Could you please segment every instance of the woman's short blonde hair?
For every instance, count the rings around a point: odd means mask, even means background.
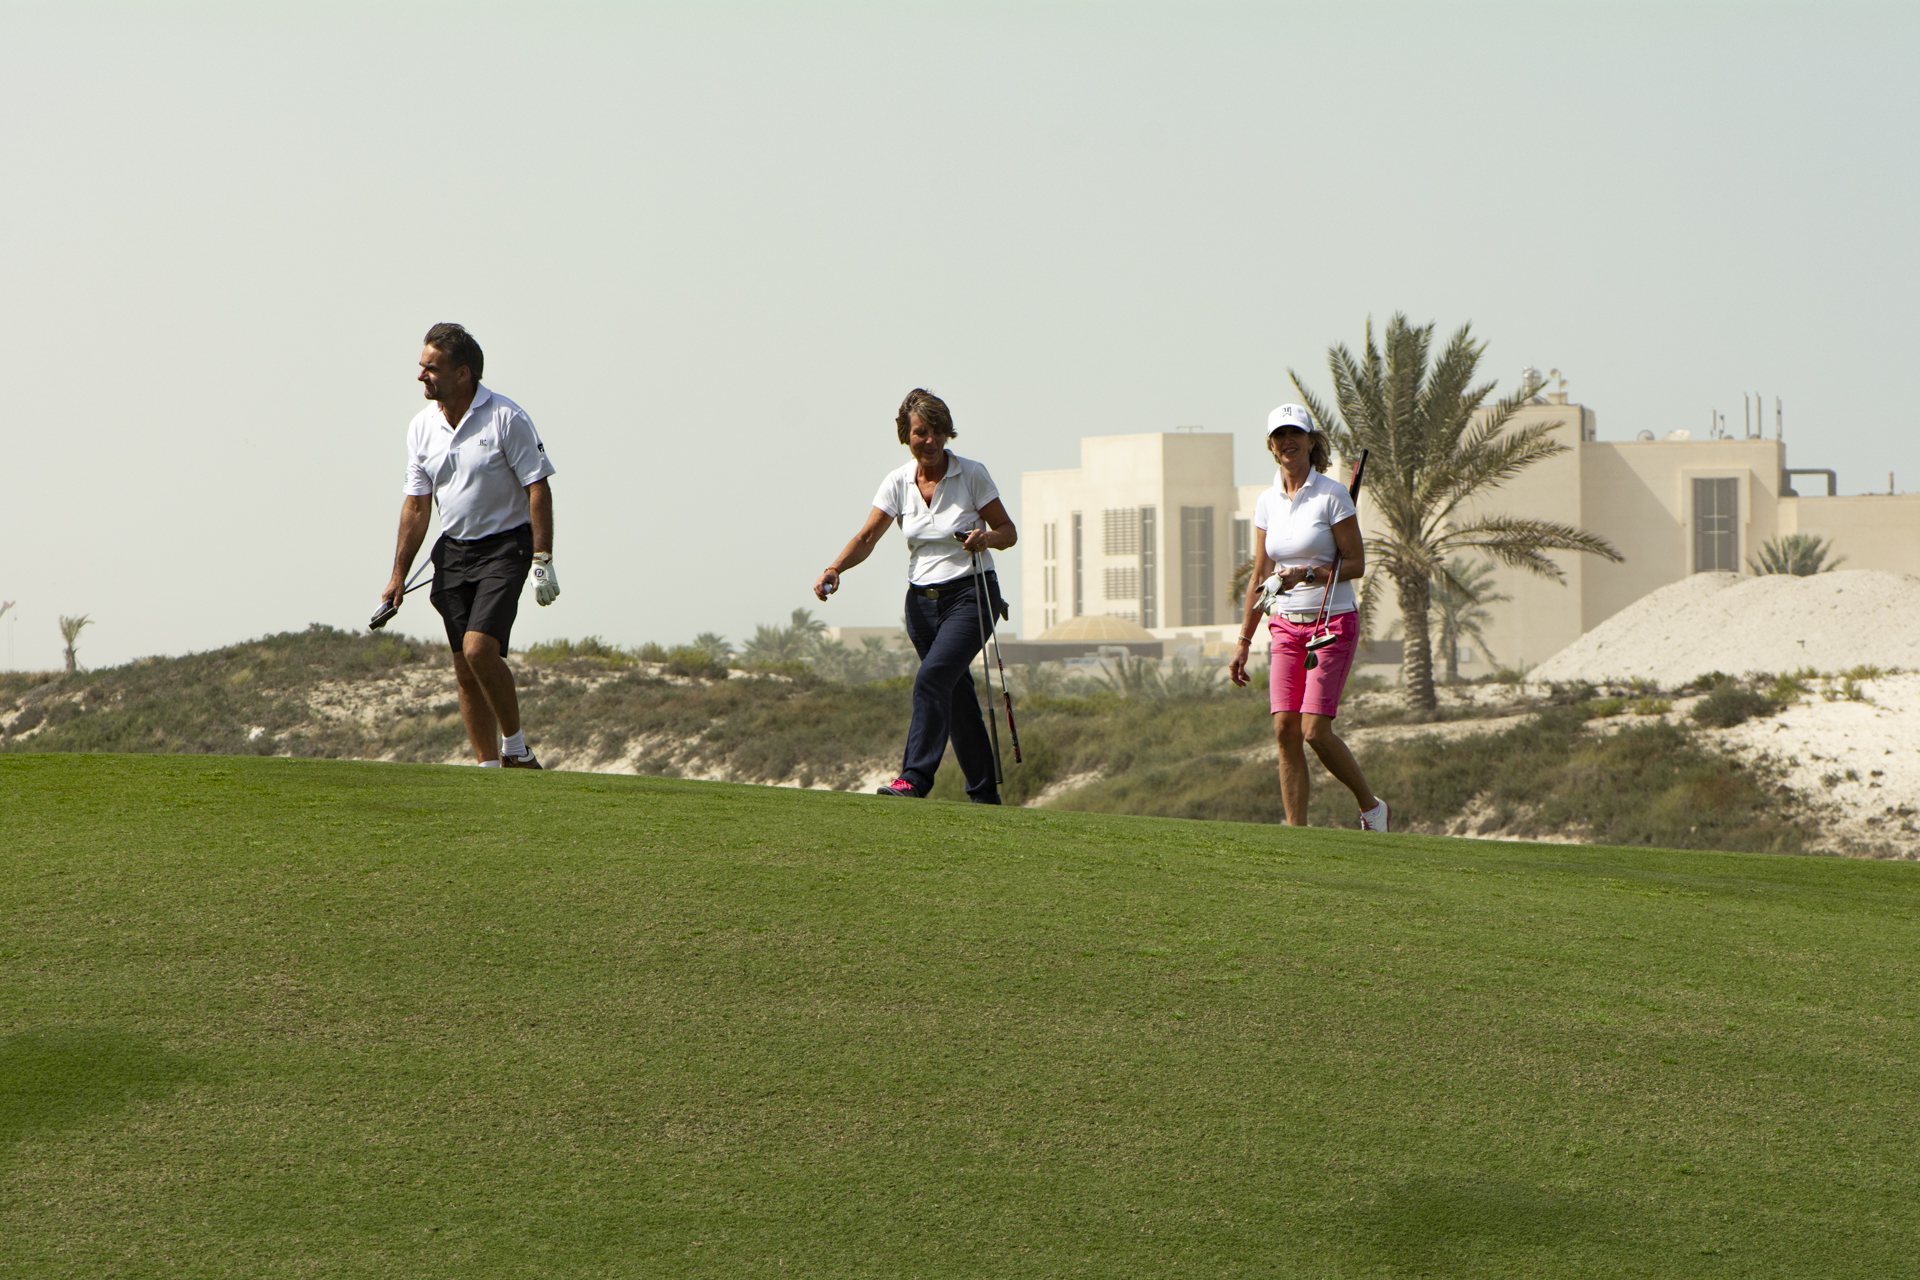
[[[922,388],[916,388],[907,395],[901,403],[896,420],[898,438],[901,445],[909,442],[912,417],[917,413],[929,427],[949,438],[957,436],[950,410],[941,398]]]

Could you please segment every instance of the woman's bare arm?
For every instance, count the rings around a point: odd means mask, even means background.
[[[873,508],[860,529],[835,560],[820,574],[812,590],[818,600],[825,601],[833,589],[837,589],[841,573],[865,561],[877,545],[893,518],[879,508]]]
[[[1365,575],[1365,555],[1364,542],[1356,515],[1345,519],[1333,526],[1332,535],[1340,557],[1339,581],[1356,580]]]
[[[976,554],[984,550],[1004,550],[1012,548],[1017,542],[1017,530],[1007,513],[1001,500],[996,498],[979,511],[986,526],[986,531],[978,529],[971,531],[964,544],[966,550]]]

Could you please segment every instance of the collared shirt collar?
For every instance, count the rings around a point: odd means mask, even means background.
[[[1286,492],[1284,470],[1277,467],[1274,482],[1274,488],[1291,503],[1296,503],[1311,493],[1326,476],[1315,468],[1310,467],[1308,476],[1295,493],[1290,496]]]
[[[940,479],[934,482],[936,490],[938,485],[955,476],[958,465],[958,458],[948,449],[942,449],[946,460],[946,466]],[[916,492],[919,466],[917,459],[913,461],[914,472],[912,478],[915,482]]]
[[[449,431],[455,432],[479,410],[486,401],[492,398],[492,392],[483,384],[479,384],[476,389],[476,393],[460,423],[447,423],[443,407],[439,413],[439,419]]]

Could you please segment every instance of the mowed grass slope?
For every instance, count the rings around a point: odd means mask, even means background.
[[[0,1276],[1890,1276],[1910,1274],[1917,1245],[1915,867],[1773,856],[1513,845],[965,806],[640,778],[251,758],[10,755],[0,759]]]

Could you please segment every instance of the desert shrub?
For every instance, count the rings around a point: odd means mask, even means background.
[[[1860,664],[1842,673],[1845,678],[1858,681],[1872,680],[1881,678],[1888,673],[1877,666],[1869,664]]]
[[[716,661],[714,655],[708,648],[697,645],[680,645],[666,652],[665,663],[668,672],[682,676],[706,679],[726,679],[727,669],[723,662]]]
[[[577,641],[561,639],[534,644],[523,650],[522,655],[526,661],[537,665],[550,666],[572,661],[585,660],[610,669],[623,668],[632,665],[633,657],[596,636],[589,636]]]
[[[1630,706],[1635,715],[1644,716],[1664,715],[1672,709],[1672,703],[1669,699],[1654,697],[1644,697],[1635,700]]]
[[[1162,674],[1161,683],[1164,696],[1173,700],[1209,699],[1222,695],[1230,686],[1223,666],[1203,660],[1191,664],[1176,657]]]
[[[1692,719],[1703,725],[1716,728],[1728,728],[1737,726],[1757,716],[1772,715],[1777,709],[1776,704],[1765,695],[1742,687],[1735,682],[1722,683],[1692,708]]]
[[[792,680],[811,680],[815,678],[813,668],[805,661],[796,659],[783,661],[743,661],[738,664],[740,669],[757,676],[777,676]]]
[[[1786,706],[1806,696],[1811,690],[1805,673],[1791,675],[1783,674],[1774,678],[1769,684],[1765,692],[1768,699],[1778,706]]]
[[[1867,700],[1864,690],[1853,677],[1844,677],[1837,688],[1831,685],[1823,692],[1824,700],[1831,702],[1846,700],[1845,701],[1863,702]]]
[[[1619,715],[1625,711],[1627,704],[1625,699],[1620,697],[1613,697],[1602,699],[1595,699],[1579,704],[1589,718],[1604,718]]]
[[[669,651],[662,646],[655,642],[649,641],[633,651],[633,656],[641,661],[655,663],[665,663],[669,661]]]
[[[1063,664],[1057,662],[1017,664],[1012,670],[1016,689],[1026,698],[1043,697],[1058,693],[1067,678],[1067,671]]]

